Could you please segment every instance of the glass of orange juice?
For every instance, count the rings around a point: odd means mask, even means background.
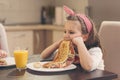
[[[28,58],[28,50],[16,50],[14,51],[14,55],[16,66],[16,68],[20,71],[27,68],[26,67],[26,66]]]

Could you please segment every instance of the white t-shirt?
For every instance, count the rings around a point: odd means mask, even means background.
[[[92,56],[94,61],[93,65],[93,69],[91,70],[97,69],[104,70],[104,65],[103,54],[101,48],[97,47],[92,47],[94,48],[89,49],[89,52]]]
[[[91,48],[88,50],[92,57],[94,62],[93,63],[92,67],[93,65],[93,68],[91,70],[91,71],[97,69],[104,70],[104,66],[103,55],[101,50],[102,49],[98,47],[95,47]],[[76,54],[76,55],[74,56],[79,57],[77,53]],[[77,60],[76,59],[76,61],[77,61]]]

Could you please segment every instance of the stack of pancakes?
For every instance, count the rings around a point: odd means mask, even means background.
[[[71,64],[74,60],[75,52],[71,41],[62,41],[59,47],[58,51],[53,60],[53,61],[46,63],[42,66],[45,68],[62,68],[67,66]]]

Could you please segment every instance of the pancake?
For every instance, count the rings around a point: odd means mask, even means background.
[[[34,68],[41,68],[41,63],[39,62],[35,62],[33,65]]]
[[[42,66],[45,68],[60,68],[65,67],[71,64],[74,60],[75,52],[71,41],[62,41],[60,44],[58,51],[53,60],[53,61],[46,63]]]
[[[6,60],[2,59],[0,59],[0,65],[7,65],[7,64]]]

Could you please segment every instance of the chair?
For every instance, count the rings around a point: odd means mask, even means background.
[[[7,51],[5,52],[9,53],[8,45],[7,40],[6,32],[3,25],[1,23],[0,26],[0,47],[1,49]],[[10,54],[8,54],[8,55],[9,55]]]
[[[105,50],[104,55],[105,66],[105,70],[107,70],[118,74],[118,75],[120,79],[120,61],[119,63],[120,59],[120,21],[103,21],[101,25],[98,33],[100,37],[103,49]]]

